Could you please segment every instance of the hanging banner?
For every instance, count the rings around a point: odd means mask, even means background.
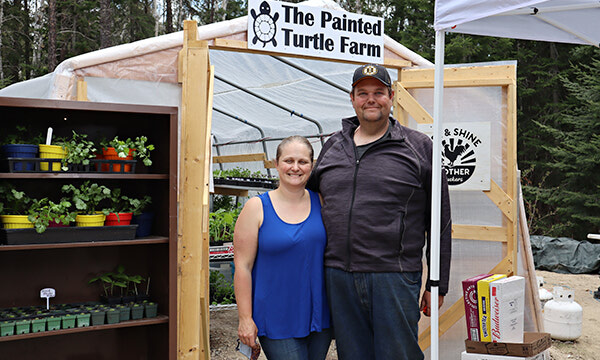
[[[248,0],[248,20],[247,41],[249,49],[313,56],[341,60],[347,60],[368,63],[383,63],[384,57],[384,38],[383,19],[371,16],[315,7],[276,1],[256,0]]]
[[[442,143],[442,164],[447,176],[449,186],[451,190],[490,190],[491,166],[490,148],[491,136],[490,132],[491,128],[489,122],[465,122],[461,123],[444,123]],[[432,124],[420,124],[417,129],[433,138]]]

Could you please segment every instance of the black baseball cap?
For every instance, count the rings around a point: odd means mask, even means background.
[[[384,66],[377,64],[366,64],[361,66],[356,69],[353,76],[352,87],[353,87],[361,80],[368,77],[374,78],[378,80],[387,87],[391,87],[391,80],[388,72]]]

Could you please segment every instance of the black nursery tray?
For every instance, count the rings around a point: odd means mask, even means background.
[[[11,245],[41,244],[58,243],[86,242],[103,241],[128,240],[134,239],[138,224],[133,225],[111,226],[85,227],[48,227],[45,232],[39,234],[33,228],[27,229],[0,229],[0,244]]]
[[[78,173],[124,173],[125,165],[131,165],[131,170],[126,173],[135,173],[135,167],[137,160],[119,160],[97,159],[90,159],[89,165],[75,164],[68,164],[68,170],[65,172]],[[34,158],[6,158],[7,166],[4,166],[12,173],[61,173],[66,171],[60,170],[54,171],[52,164],[61,164],[62,159]],[[40,163],[48,163],[48,170],[41,170]],[[115,165],[121,165],[119,171],[115,171]]]
[[[234,177],[228,177],[224,178],[214,178],[214,184],[219,185],[228,185],[246,187],[253,187],[262,188],[273,189],[277,188],[277,180],[273,179],[256,178]]]

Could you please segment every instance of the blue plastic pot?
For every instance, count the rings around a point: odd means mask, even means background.
[[[38,151],[38,145],[24,144],[7,144],[2,146],[2,150],[4,157],[9,158],[36,158]],[[13,164],[13,171],[24,171],[22,170],[30,171],[34,170],[34,162],[26,162],[24,167],[22,162],[18,162]]]
[[[138,224],[138,227],[136,231],[136,237],[145,237],[151,235],[152,231],[152,227],[154,216],[154,212],[144,212],[139,215],[134,215],[132,219],[131,224]]]

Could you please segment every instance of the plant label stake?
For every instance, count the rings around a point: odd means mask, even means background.
[[[47,304],[47,310],[49,310],[49,298],[54,297],[55,297],[56,292],[55,289],[51,288],[45,288],[40,291],[40,297],[42,298],[46,298]]]
[[[52,135],[53,130],[52,127],[49,127],[47,131],[46,145],[51,145],[51,141]]]

